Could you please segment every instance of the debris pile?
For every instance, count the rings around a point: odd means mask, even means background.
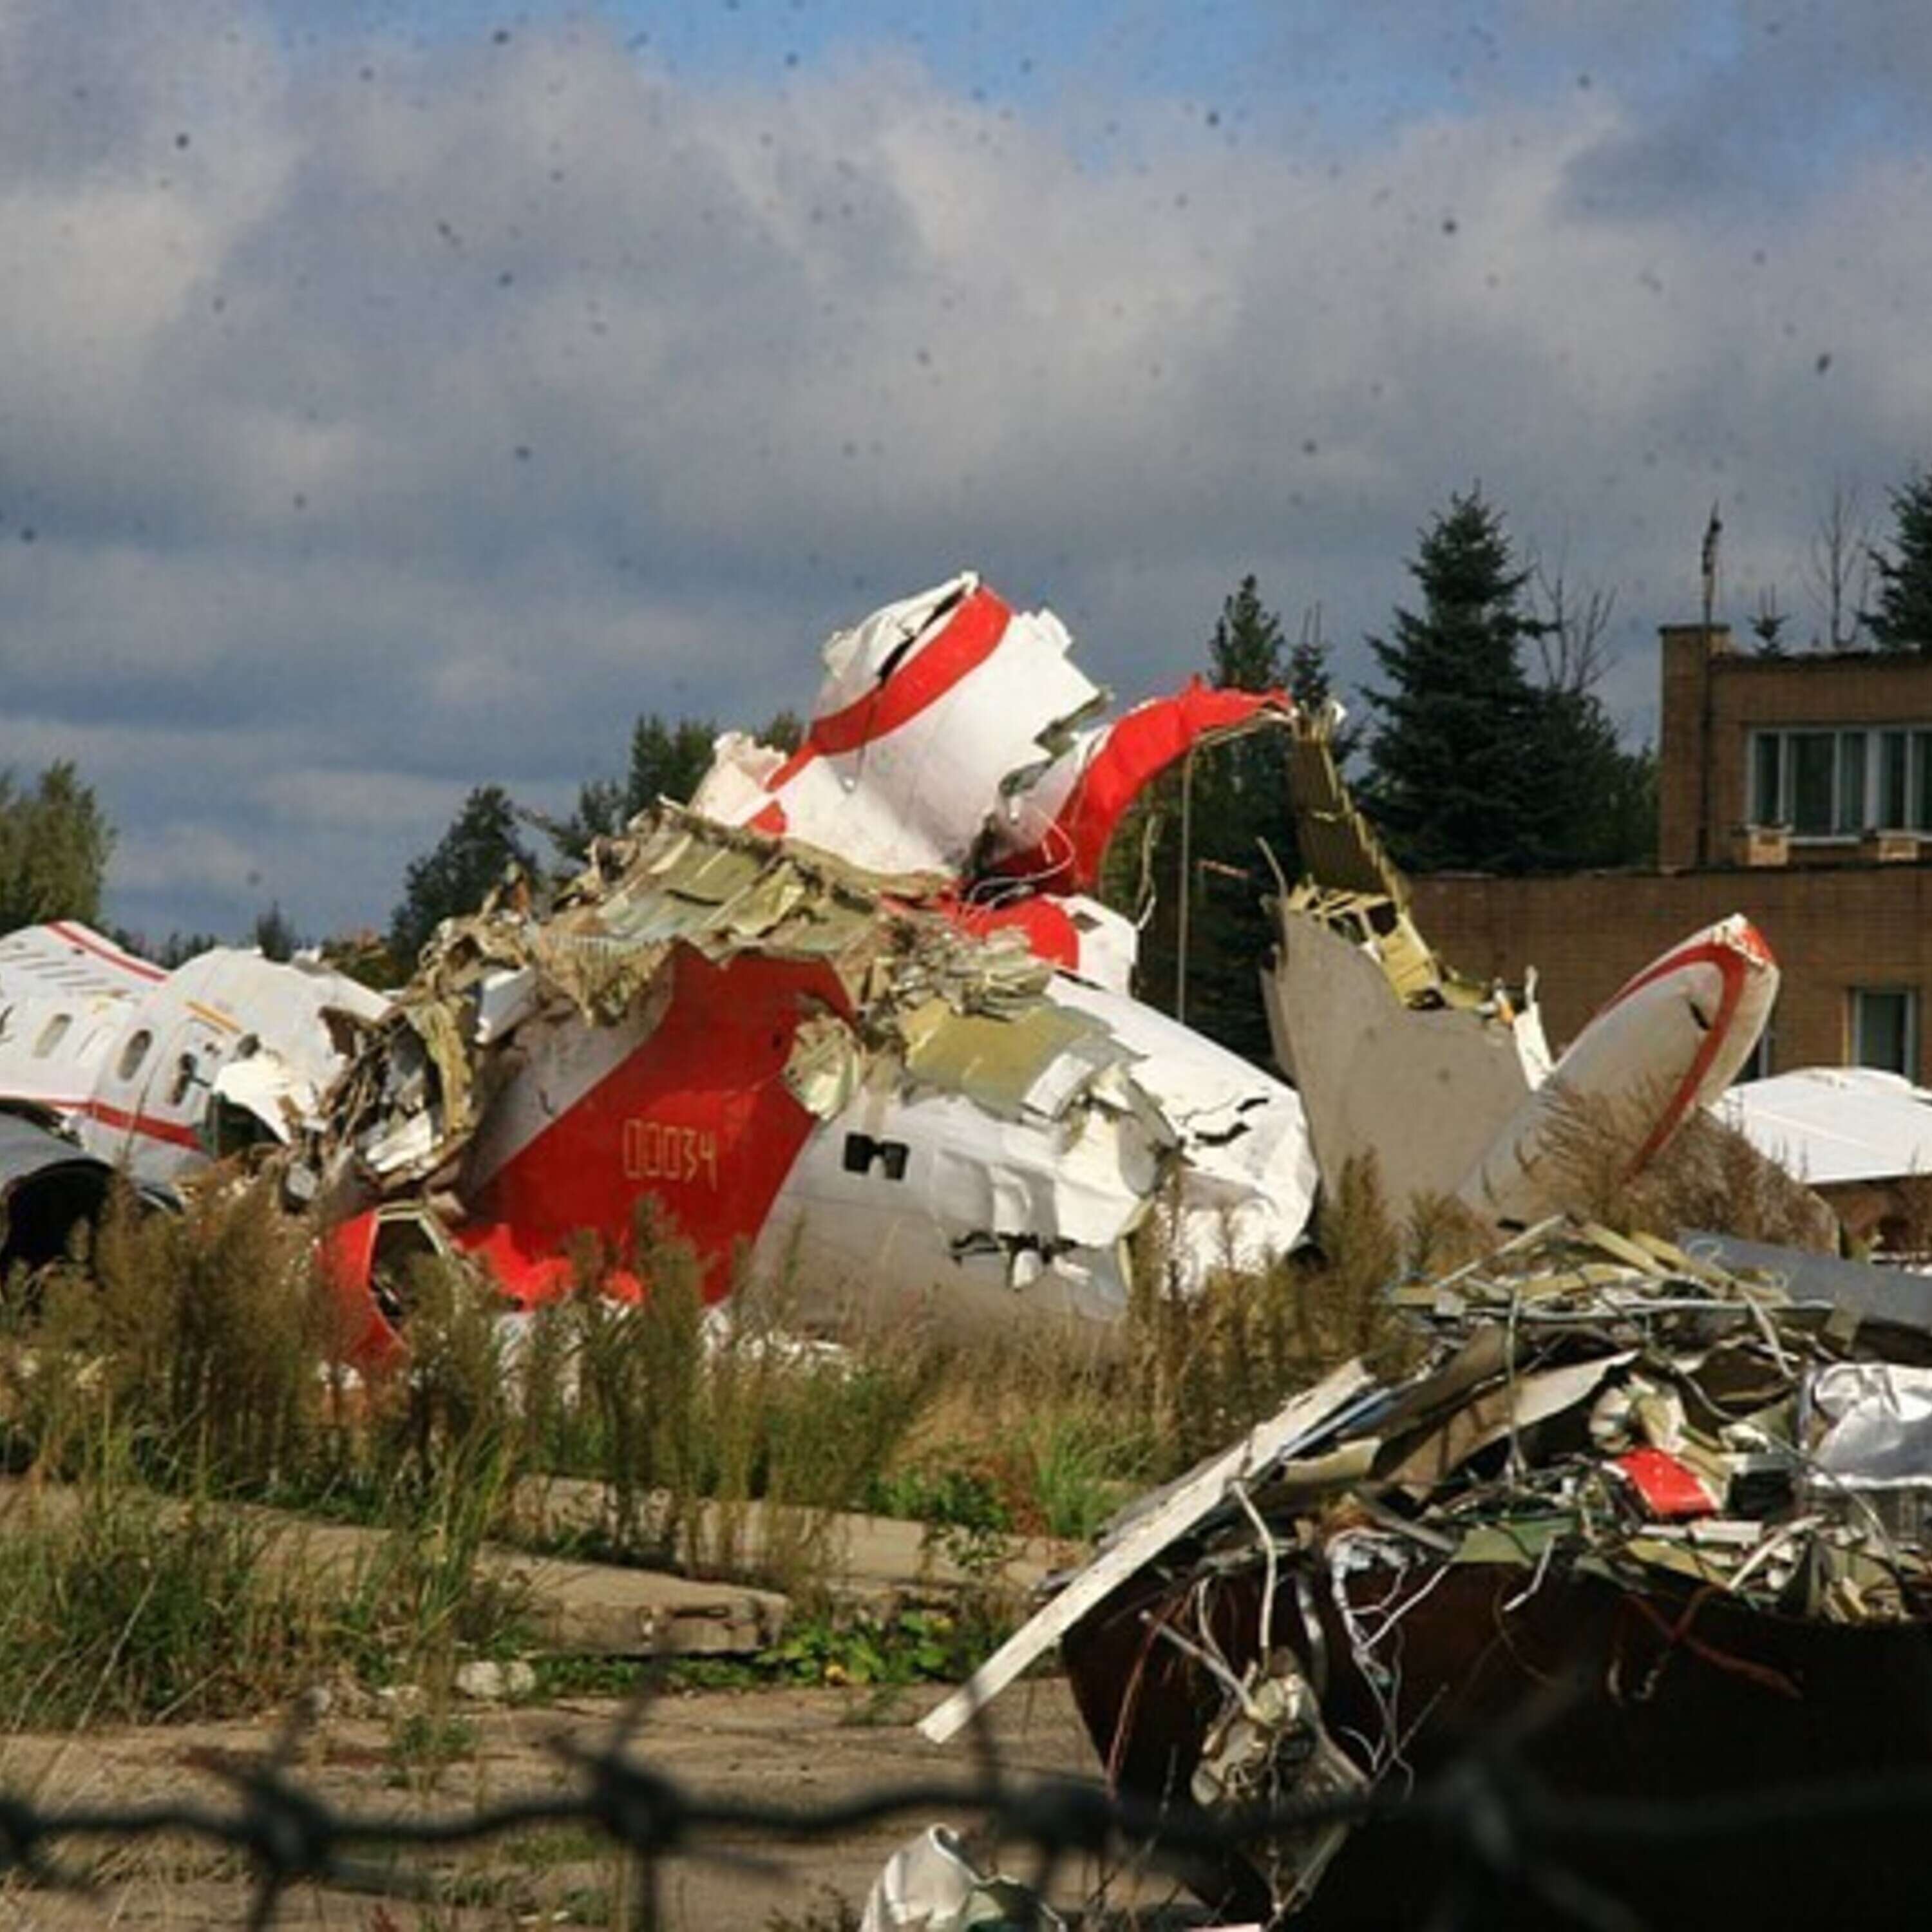
[[[1371,1471],[1408,1521],[1454,1540],[1453,1562],[1524,1564],[1546,1575],[1553,1563],[1640,1587],[1675,1576],[1768,1611],[1845,1623],[1898,1620],[1932,1608],[1932,1569],[1922,1534],[1921,1508],[1932,1490],[1932,1334],[1818,1303],[1797,1304],[1772,1282],[1732,1274],[1654,1237],[1558,1227],[1459,1275],[1394,1293],[1426,1328],[1436,1366],[1354,1440],[1375,1443]]]
[[[925,1725],[940,1741],[1058,1638],[1088,1727],[1112,1778],[1149,1798],[1186,1792],[1205,1808],[1395,1787],[1446,1762],[1468,1739],[1510,1729],[1558,1682],[1570,1700],[1533,1748],[1554,1789],[1630,1794],[1733,1787],[1775,1772],[1921,1762],[1932,1751],[1932,1712],[1917,1697],[1888,1706],[1889,1673],[1932,1662],[1932,1284],[1916,1321],[1862,1312],[1858,1294],[1790,1292],[1768,1274],[1736,1272],[1668,1241],[1556,1220],[1452,1274],[1394,1288],[1415,1366],[1382,1379],[1352,1362],[1212,1462],[1133,1508],[1102,1535],[1098,1556]],[[1403,1907],[1400,1879],[1370,1853],[1351,1861],[1333,1824],[1257,1848],[1252,1868],[1225,1876],[1228,1909],[1263,1916],[1306,1904],[1329,1867],[1352,1910]]]
[[[1309,1217],[1315,1179],[1298,1103],[1282,1084],[1135,1002],[1055,970],[1017,929],[963,930],[944,874],[872,874],[820,852],[664,805],[596,848],[588,868],[542,916],[510,899],[442,928],[412,981],[366,1036],[295,1179],[358,1227],[400,1202],[415,1202],[519,1299],[537,1300],[569,1280],[568,1246],[586,1228],[625,1252],[634,1199],[647,1189],[664,1201],[722,1290],[738,1244],[883,1293],[949,1288],[1040,1309],[1109,1318],[1126,1304],[1128,1238],[1161,1198],[1174,1206],[1173,1259],[1184,1288],[1230,1259],[1252,1266],[1293,1245]]]

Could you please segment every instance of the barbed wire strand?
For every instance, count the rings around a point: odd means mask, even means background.
[[[574,1790],[534,1792],[466,1810],[412,1816],[340,1810],[292,1775],[300,1731],[292,1726],[258,1760],[196,1754],[229,1787],[231,1806],[181,1802],[48,1809],[21,1796],[0,1793],[0,1872],[48,1888],[92,1892],[98,1883],[62,1862],[62,1848],[182,1837],[242,1854],[254,1873],[247,1925],[268,1929],[292,1886],[338,1883],[388,1897],[422,1896],[426,1874],[403,1866],[362,1864],[353,1852],[434,1856],[547,1827],[587,1825],[627,1858],[636,1886],[631,1922],[642,1932],[662,1928],[665,1863],[683,1856],[781,1873],[784,1867],[707,1840],[743,1837],[793,1846],[848,1836],[908,1816],[985,1819],[1002,1839],[1033,1848],[1032,1889],[1047,1898],[1072,1860],[1126,1852],[1150,1868],[1182,1877],[1191,1858],[1236,1857],[1270,1840],[1334,1823],[1420,1825],[1444,1856],[1447,1871],[1428,1924],[1450,1932],[1481,1925],[1500,1898],[1530,1900],[1588,1932],[1627,1932],[1639,1922],[1628,1907],[1575,1870],[1564,1855],[1620,1849],[1679,1850],[1708,1858],[1720,1841],[1856,1824],[1901,1826],[1932,1821],[1932,1768],[1849,1775],[1690,1799],[1559,1796],[1532,1772],[1509,1737],[1462,1757],[1408,1796],[1371,1790],[1214,1810],[1110,1791],[1095,1780],[1013,1774],[1004,1769],[983,1713],[975,1722],[974,1774],[902,1780],[808,1808],[700,1795],[635,1751],[642,1709],[632,1706],[596,1746],[564,1735],[551,1743],[576,1780]]]

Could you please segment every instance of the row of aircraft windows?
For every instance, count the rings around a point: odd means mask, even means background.
[[[152,1043],[152,1033],[144,1028],[130,1036],[123,1048],[117,1065],[117,1077],[123,1081],[131,1079],[140,1069]],[[64,1012],[53,1015],[44,1027],[34,1048],[34,1057],[44,1058],[51,1054],[71,1030],[71,1016]]]
[[[142,1028],[130,1036],[123,1047],[116,1065],[116,1078],[123,1082],[130,1081],[138,1073],[154,1041],[151,1030]],[[45,1058],[52,1053],[70,1030],[72,1016],[62,1012],[50,1017],[42,1029],[33,1049],[35,1058]],[[194,1064],[192,1055],[183,1054],[171,1099],[177,1102],[184,1097],[194,1076]]]

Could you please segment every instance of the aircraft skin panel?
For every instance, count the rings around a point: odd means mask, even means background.
[[[166,970],[131,954],[78,921],[59,921],[25,928],[0,938],[0,998],[36,992],[76,996],[124,996],[145,992],[167,979]]]
[[[497,1168],[476,1193],[472,1217],[455,1232],[466,1248],[494,1242],[491,1252],[547,1258],[563,1252],[577,1230],[589,1228],[627,1251],[637,1200],[653,1196],[704,1260],[708,1298],[726,1293],[733,1248],[756,1238],[792,1166],[818,1122],[793,1096],[782,1077],[799,1021],[816,1006],[843,1004],[836,977],[824,965],[746,954],[719,968],[682,947],[674,956],[670,1004],[650,1036]],[[491,1230],[499,1225],[515,1228],[514,1247],[506,1250]],[[537,1077],[533,1066],[517,1076],[520,1082]]]
[[[693,799],[694,810],[773,836],[788,835],[882,873],[958,872],[965,865],[1003,781],[1012,771],[1046,760],[1048,736],[1100,698],[1100,692],[1067,660],[1068,634],[1051,614],[1018,613],[970,578],[908,604],[902,621],[892,608],[830,642],[826,656],[831,671],[800,749],[780,761],[740,737],[720,741],[720,762]]]
[[[1035,830],[1029,843],[1009,838],[997,870],[1060,892],[1088,892],[1096,889],[1108,844],[1126,813],[1149,784],[1202,743],[1285,721],[1293,715],[1293,702],[1284,692],[1255,692],[1208,686],[1196,677],[1180,694],[1149,700],[1098,730],[1083,735],[1076,747],[1053,764],[1024,794]]]
[[[54,1118],[83,1150],[147,1184],[167,1186],[209,1158],[201,1128],[219,1070],[247,1056],[256,1069],[278,1065],[299,1102],[312,1104],[342,1063],[322,1016],[333,1009],[370,1019],[387,1006],[385,998],[323,968],[267,961],[250,950],[216,947],[170,972],[135,957],[77,922],[55,922],[0,938],[0,1103]]]
[[[1565,1096],[1600,1108],[1606,1130],[1645,1132],[1629,1155],[1629,1172],[1641,1168],[1694,1107],[1714,1101],[1732,1079],[1762,1030],[1776,997],[1780,974],[1766,941],[1747,919],[1736,914],[1690,937],[1640,972],[1605,1004],[1558,1059],[1548,1081],[1525,1099],[1458,1190],[1469,1205],[1503,1222],[1526,1225],[1552,1209],[1552,1133]]]

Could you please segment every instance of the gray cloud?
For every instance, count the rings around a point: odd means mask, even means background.
[[[1694,606],[1696,544],[1713,498],[1726,506],[1728,603],[1742,622],[1765,584],[1796,606],[1804,537],[1834,472],[1882,486],[1918,459],[1932,385],[1923,148],[1867,132],[1726,228],[1676,150],[1707,80],[1630,62],[1578,90],[1556,52],[1600,50],[1603,13],[1530,6],[1472,98],[1417,105],[1342,155],[1287,127],[1223,140],[1166,101],[1124,102],[1116,160],[1052,118],[979,104],[890,50],[767,86],[680,83],[596,26],[521,26],[509,43],[290,51],[256,16],[218,6],[0,4],[0,622],[10,679],[0,761],[79,756],[123,827],[115,905],[131,924],[238,928],[273,894],[314,930],[385,916],[406,858],[433,840],[469,784],[496,778],[549,809],[620,760],[630,717],[647,707],[749,722],[810,697],[825,630],[968,562],[1069,618],[1091,671],[1132,696],[1192,669],[1222,594],[1251,568],[1290,620],[1318,602],[1348,676],[1408,586],[1401,562],[1448,491],[1479,478],[1523,538],[1618,590],[1625,655],[1611,695],[1640,725],[1652,699],[1650,627]],[[1834,69],[1839,106],[1866,98],[1854,51]],[[1754,110],[1746,147],[1787,140]]]

